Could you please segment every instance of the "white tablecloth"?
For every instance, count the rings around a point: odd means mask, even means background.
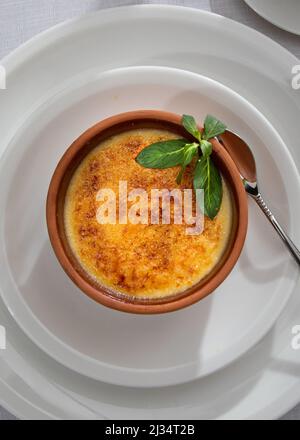
[[[38,33],[54,25],[67,19],[81,15],[88,12],[110,7],[137,4],[162,3],[188,6],[211,11],[230,18],[254,28],[269,36],[276,41],[285,47],[300,59],[300,36],[296,36],[277,28],[260,17],[255,13],[241,0],[128,0],[0,0],[0,59],[22,43]],[[300,404],[283,418],[285,419],[294,420],[300,420]],[[9,419],[14,417],[0,407],[0,420]]]

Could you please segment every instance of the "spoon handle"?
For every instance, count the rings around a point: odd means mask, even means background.
[[[260,193],[256,194],[258,195],[253,196],[254,199],[258,205],[264,213],[279,235],[288,248],[291,253],[299,265],[300,265],[300,252],[293,242],[288,236],[282,228],[264,201]]]

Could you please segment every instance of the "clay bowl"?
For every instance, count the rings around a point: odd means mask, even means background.
[[[166,129],[176,133],[181,137],[189,138],[181,123],[181,116],[166,112],[150,110],[143,110],[119,114],[104,120],[91,127],[72,143],[58,163],[50,183],[47,200],[46,213],[49,236],[55,253],[61,265],[67,274],[80,289],[84,293],[96,301],[111,308],[127,312],[145,314],[163,313],[177,310],[190,305],[202,299],[215,290],[225,279],[233,268],[241,252],[245,239],[248,221],[247,198],[240,176],[234,163],[224,148],[214,139],[213,144],[213,159],[226,179],[232,195],[233,203],[233,221],[231,233],[227,248],[219,262],[209,274],[196,285],[181,293],[163,298],[149,299],[141,299],[115,293],[93,281],[82,268],[70,249],[65,233],[63,217],[65,197],[67,188],[74,171],[85,156],[104,139],[132,128],[155,128]]]

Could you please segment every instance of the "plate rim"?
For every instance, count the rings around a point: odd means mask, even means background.
[[[257,8],[257,5],[253,5],[252,0],[244,0],[248,7],[252,9],[255,13],[268,22],[280,29],[296,35],[300,36],[300,27],[299,30],[298,30],[288,27],[288,25],[283,24],[277,21],[276,19],[268,17],[267,12],[262,11],[261,9]]]
[[[229,18],[213,12],[187,6],[162,4],[133,4],[133,5],[110,7],[91,12],[86,13],[78,17],[68,19],[54,25],[40,32],[24,42],[2,58],[0,62],[9,71],[21,64],[26,56],[26,52],[33,54],[38,52],[41,47],[54,42],[59,39],[60,35],[64,35],[64,31],[71,27],[92,19],[96,20],[97,16],[107,16],[106,18],[115,13],[124,13],[135,10],[164,10],[168,11],[171,10],[175,11],[179,10],[183,13],[189,12],[198,15],[214,16],[222,19],[225,23],[238,29],[242,29],[252,35],[259,35],[270,46],[275,46],[286,55],[294,59],[295,62],[300,60],[286,48],[272,39],[272,38],[253,28]]]
[[[218,360],[216,367],[212,366],[213,361],[209,360],[208,365],[201,374],[191,376],[190,370],[197,365],[197,361],[159,369],[137,369],[130,367],[122,367],[98,360],[81,352],[61,339],[39,319],[22,297],[19,300],[19,306],[16,302],[16,297],[21,295],[18,286],[12,300],[4,291],[8,288],[0,286],[0,292],[3,302],[13,315],[14,319],[28,337],[40,348],[59,363],[83,375],[115,385],[141,387],[156,387],[177,385],[199,379],[222,369],[229,365],[247,352],[264,337],[276,321],[272,320],[264,325],[260,320],[258,332],[244,335],[244,342],[247,341],[246,347],[241,347],[241,342],[236,341],[235,347],[229,347],[229,358],[224,360],[225,354],[216,357],[214,364]],[[203,84],[211,85],[222,94],[236,102],[240,101],[240,107],[261,121],[262,124],[276,140],[278,147],[283,149],[286,158],[293,164],[294,174],[297,169],[296,165],[289,150],[274,127],[261,112],[241,95],[219,82],[206,76],[176,68],[157,66],[134,66],[132,67],[124,67],[106,71],[99,73],[98,79],[119,78],[124,73],[129,79],[137,72],[156,72],[157,77],[161,71],[165,75],[169,74],[176,77],[178,75],[188,77]],[[7,269],[8,284],[16,285],[7,256],[4,249],[2,257]],[[296,285],[296,276],[293,275],[294,285],[289,295],[281,302],[276,315],[276,320],[280,316]],[[23,129],[28,130],[36,113],[35,110],[28,118],[22,127],[14,134],[18,138]],[[12,145],[8,144],[4,154],[0,157],[1,169],[4,165]],[[42,329],[44,334],[44,343],[35,336],[35,332],[39,333]],[[63,91],[63,96],[78,88],[73,86],[69,89]],[[275,298],[273,298],[265,310],[274,307]],[[151,375],[152,379],[145,384],[145,374]],[[27,318],[20,321],[20,316],[24,315],[26,311]],[[54,341],[58,344],[57,348],[53,348]],[[47,348],[45,348],[45,341],[48,341]],[[72,355],[73,361],[67,358]],[[33,322],[29,326],[30,320],[30,316]],[[101,374],[95,372],[100,369]],[[116,380],[118,374],[121,379]],[[173,374],[169,377],[168,372]],[[253,344],[254,337],[256,342]],[[46,105],[47,101],[41,107]],[[5,195],[1,199],[5,199]]]

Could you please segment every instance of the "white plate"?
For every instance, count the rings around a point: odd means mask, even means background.
[[[300,94],[290,88],[291,68],[298,61],[285,50],[270,40],[254,31],[222,17],[190,9],[152,6],[116,9],[94,14],[56,28],[35,39],[6,59],[5,64],[9,73],[9,89],[5,91],[0,102],[2,131],[1,148],[5,148],[6,142],[16,130],[16,123],[21,121],[27,111],[36,106],[39,99],[51,94],[51,88],[61,80],[66,80],[76,73],[98,66],[100,70],[134,64],[163,64],[187,69],[213,77],[225,83],[245,96],[263,112],[278,130],[299,164],[299,155],[297,135],[300,106]],[[15,338],[15,347],[32,367],[29,372],[13,360],[8,359],[11,370],[10,375],[3,376],[3,380],[12,382],[17,394],[31,398],[29,391],[20,387],[18,377],[22,377],[31,389],[41,390],[40,382],[36,380],[37,371],[42,372],[45,384],[49,381],[65,391],[65,399],[53,390],[45,396],[45,400],[56,400],[61,418],[65,414],[60,403],[70,405],[66,397],[73,393],[73,398],[84,406],[89,405],[100,416],[101,411],[107,418],[116,415],[124,417],[167,417],[228,418],[277,417],[296,403],[300,396],[299,381],[299,353],[290,349],[291,326],[300,320],[299,297],[296,292],[273,331],[267,335],[257,348],[228,368],[191,384],[148,392],[146,401],[144,391],[107,386],[71,373],[46,358],[30,344],[20,337],[16,326],[10,325],[7,338]],[[108,34],[113,36],[111,50],[107,46]],[[137,27],[140,35],[142,31],[144,45],[136,36]],[[77,55],[78,48],[83,48],[83,58]],[[157,32],[153,36],[152,29],[154,24]],[[53,70],[53,60],[58,61]],[[120,31],[123,38],[117,38]],[[131,50],[127,50],[129,41]],[[68,59],[68,65],[63,61]],[[42,70],[43,75],[37,75]]]
[[[155,67],[132,67],[109,71],[99,75],[97,71],[91,71],[61,86],[54,95],[34,112],[17,132],[5,151],[0,164],[0,211],[6,214],[1,216],[0,229],[3,239],[0,251],[0,273],[2,298],[22,328],[40,348],[68,367],[88,376],[111,383],[127,386],[162,386],[186,382],[213,372],[231,362],[260,340],[275,322],[294,289],[298,273],[294,263],[268,223],[253,203],[250,207],[249,231],[243,252],[236,267],[223,284],[210,296],[192,307],[175,313],[152,316],[125,315],[99,305],[80,293],[59,266],[52,252],[45,225],[45,203],[49,181],[59,159],[73,140],[87,128],[108,116],[130,110],[156,108],[179,113],[193,114],[199,121],[204,120],[206,114],[214,114],[242,136],[252,145],[257,160],[261,186],[270,203],[280,213],[283,221],[298,238],[293,228],[300,214],[300,206],[294,207],[294,200],[300,199],[300,188],[296,168],[288,151],[277,134],[267,121],[255,108],[229,89],[214,81],[198,75],[175,69]]]
[[[283,29],[298,35],[300,35],[300,0],[246,0],[244,1],[258,14],[273,24]]]
[[[285,312],[261,344],[233,365],[203,379],[181,386],[145,390],[113,386],[83,377],[58,364],[37,348],[20,330],[13,322],[6,310],[0,309],[0,320],[9,329],[10,339],[4,358],[0,365],[1,389],[1,397],[8,409],[14,410],[17,415],[28,418],[47,418],[150,419],[241,419],[278,417],[296,403],[299,395],[299,371],[294,353],[285,346],[290,324],[296,316],[292,311],[297,305],[298,295],[294,295]],[[289,389],[294,391],[291,396]]]

